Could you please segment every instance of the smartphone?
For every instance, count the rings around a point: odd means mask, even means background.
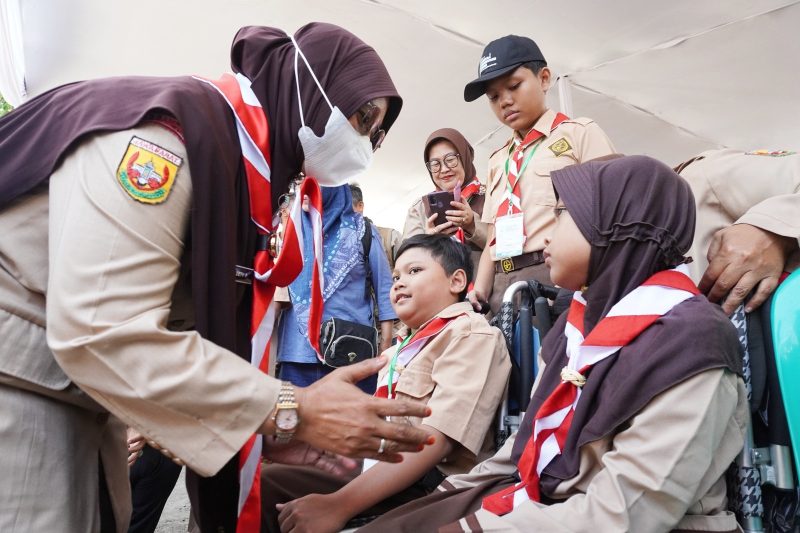
[[[438,215],[433,225],[437,226],[446,223],[447,221],[445,212],[452,209],[451,202],[454,201],[454,196],[452,192],[442,191],[438,191],[424,195],[423,200],[428,218],[434,214]]]

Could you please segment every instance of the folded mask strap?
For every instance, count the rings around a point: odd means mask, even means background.
[[[333,112],[333,107],[310,65],[307,59],[301,50],[294,37],[290,35],[290,38],[295,48],[294,66],[296,86],[301,122],[302,126],[305,127],[301,96],[300,94],[298,70],[298,56],[301,56],[308,70],[331,110]]]

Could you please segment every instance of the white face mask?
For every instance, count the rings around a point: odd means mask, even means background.
[[[369,138],[358,133],[339,109],[331,104],[304,55],[293,37],[291,38],[296,50],[294,65],[299,109],[302,126],[297,133],[305,156],[305,174],[316,179],[320,186],[333,187],[343,185],[361,174],[371,165],[373,154],[372,146]],[[311,128],[305,125],[303,114],[298,75],[298,55],[302,57],[309,71],[332,111],[327,123],[322,137],[317,137]]]

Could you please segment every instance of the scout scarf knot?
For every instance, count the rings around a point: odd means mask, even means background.
[[[565,327],[568,364],[561,374],[571,378],[581,377],[590,378],[588,374],[593,365],[612,355],[631,342],[657,320],[676,306],[700,292],[688,276],[688,269],[682,265],[674,269],[657,272],[614,305],[603,319],[584,337],[584,314],[586,303],[580,292],[575,292]],[[497,515],[505,515],[525,501],[540,501],[540,474],[554,458],[560,455],[570,429],[572,418],[581,396],[581,387],[572,378],[559,383],[539,409],[534,418],[532,432],[518,463],[518,470],[521,482],[484,499],[481,507]]]
[[[535,129],[531,130],[522,141],[512,144],[512,152],[506,162],[506,171],[508,183],[501,203],[497,213],[497,218],[510,214],[521,213],[521,197],[519,177],[533,154],[526,159],[524,157],[524,153],[527,148],[544,137],[545,134]],[[561,123],[569,118],[565,115],[559,112],[555,118],[551,127],[551,132],[557,128]]]
[[[268,369],[269,347],[274,325],[276,308],[273,299],[276,286],[287,286],[303,269],[302,197],[308,196],[312,228],[314,263],[311,287],[311,309],[309,313],[309,342],[319,354],[319,336],[322,313],[322,209],[320,188],[314,178],[308,177],[301,183],[290,212],[280,252],[275,259],[267,250],[257,250],[254,260],[254,274],[251,328],[251,364],[266,373]],[[251,88],[251,82],[243,74],[227,74],[218,80],[197,79],[214,87],[224,98],[234,112],[248,187],[251,218],[261,236],[269,237],[277,228],[279,220],[272,212],[270,171],[269,128],[265,112]],[[239,492],[237,533],[260,531],[260,473],[262,438],[253,434],[239,453]]]

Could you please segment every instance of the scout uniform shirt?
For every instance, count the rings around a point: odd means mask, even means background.
[[[490,326],[484,317],[474,312],[469,302],[460,302],[447,307],[435,316],[445,318],[454,318],[442,331],[427,343],[405,368],[398,368],[400,374],[395,387],[397,399],[425,402],[433,411],[426,419],[413,418],[408,421],[415,425],[424,424],[441,432],[458,444],[447,458],[437,467],[445,475],[467,472],[479,461],[493,452],[493,436],[490,430],[505,390],[511,366],[505,341],[499,329]],[[378,383],[382,383],[390,365],[386,365],[379,374]],[[383,353],[390,358],[394,355],[397,347],[393,346]]]
[[[696,375],[656,396],[645,408],[620,426],[618,431],[586,444],[580,448],[580,467],[576,476],[559,483],[555,493],[546,495],[556,502],[550,505],[529,500],[501,518],[485,510],[477,511],[475,518],[484,531],[577,532],[667,531],[666,523],[674,524],[672,531],[738,532],[735,516],[727,509],[725,474],[731,462],[743,445],[748,416],[747,394],[742,379],[725,369],[711,369]],[[512,436],[495,456],[479,465],[467,474],[448,477],[438,490],[450,490],[474,487],[494,477],[512,476],[518,469],[511,456],[514,440]],[[665,431],[665,421],[678,420],[686,427],[696,428],[688,432]],[[713,458],[708,455],[709,448],[716,450]]]
[[[695,236],[690,254],[694,260],[690,265],[692,278],[698,283],[708,265],[707,254],[710,243],[716,232],[733,224],[749,224],[776,234],[796,239],[800,238],[800,154],[789,151],[770,151],[760,150],[745,152],[729,149],[705,151],[688,164],[683,164],[680,174],[690,183],[697,207],[697,219]],[[796,252],[788,259],[787,269],[796,268],[800,254]]]
[[[600,127],[593,121],[587,118],[567,119],[551,131],[556,113],[548,108],[532,127],[545,136],[539,141],[533,143],[525,149],[524,160],[529,156],[531,149],[535,151],[519,177],[520,183],[520,193],[526,239],[523,248],[523,254],[541,250],[545,247],[544,238],[550,234],[555,222],[554,209],[556,200],[550,176],[551,171],[615,153],[612,143]],[[490,156],[487,198],[481,221],[494,224],[508,184],[505,167],[514,140],[513,136],[504,146]],[[491,244],[491,258],[496,261],[495,246]]]

